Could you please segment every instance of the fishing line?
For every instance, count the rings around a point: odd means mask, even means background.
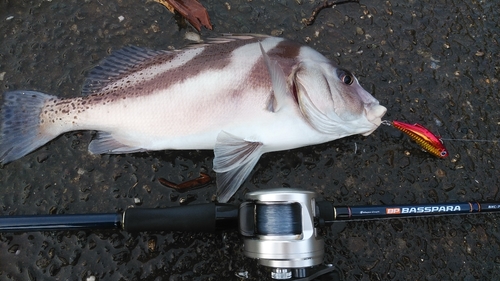
[[[489,140],[481,139],[477,140],[471,139],[455,139],[445,138],[441,138],[441,140],[446,141],[456,141],[473,142],[485,142],[496,143],[499,141],[497,140]]]
[[[260,235],[297,235],[302,233],[301,207],[300,204],[295,203],[293,204],[256,204],[255,219],[256,217],[256,232]]]
[[[443,141],[454,141],[473,142],[483,142],[494,143],[498,143],[498,140],[477,139],[465,139],[447,138],[443,138],[439,137],[440,140]],[[382,120],[381,124],[384,125],[391,126],[389,127],[394,127],[393,124],[393,122],[388,120]]]

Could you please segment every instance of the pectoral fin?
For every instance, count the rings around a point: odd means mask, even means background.
[[[219,202],[227,202],[237,190],[248,176],[259,159],[263,152],[262,148],[263,144],[259,142],[247,141],[223,131],[218,135],[214,150],[215,156],[213,163],[214,163],[214,170],[217,174],[217,196]]]
[[[282,108],[293,101],[290,97],[289,89],[287,84],[286,77],[282,69],[276,61],[271,61],[269,57],[263,48],[262,44],[259,41],[259,45],[266,65],[271,78],[274,96],[274,98],[270,100],[271,106],[267,106],[274,112],[277,112]],[[276,106],[273,106],[275,98]]]
[[[147,150],[139,147],[132,147],[124,144],[115,139],[110,133],[104,132],[98,132],[96,139],[92,140],[89,145],[88,150],[93,154],[116,154],[127,153],[142,152]]]

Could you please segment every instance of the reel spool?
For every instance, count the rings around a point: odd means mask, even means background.
[[[271,275],[272,279],[280,279],[303,278],[307,276],[307,268],[322,264],[324,255],[324,243],[323,238],[319,236],[314,226],[315,208],[315,196],[313,192],[290,189],[275,189],[248,193],[246,197],[247,202],[240,205],[239,214],[239,229],[244,238],[244,253],[247,257],[258,259],[259,264],[273,268]]]

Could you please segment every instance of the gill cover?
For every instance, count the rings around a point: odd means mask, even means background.
[[[343,70],[339,72],[337,69],[329,64],[319,64],[316,62],[305,61],[300,64],[294,74],[294,85],[300,110],[307,121],[317,130],[326,134],[344,136],[346,132],[352,131],[346,126],[349,122],[360,118],[364,111],[364,105],[357,92],[356,85],[362,90],[354,76],[348,72]]]

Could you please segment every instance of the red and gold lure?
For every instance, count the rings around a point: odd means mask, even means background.
[[[425,150],[435,156],[440,158],[444,158],[448,156],[448,152],[444,146],[442,140],[427,129],[421,125],[416,123],[413,125],[397,121],[384,121],[386,125],[391,125],[396,128],[405,133]]]

